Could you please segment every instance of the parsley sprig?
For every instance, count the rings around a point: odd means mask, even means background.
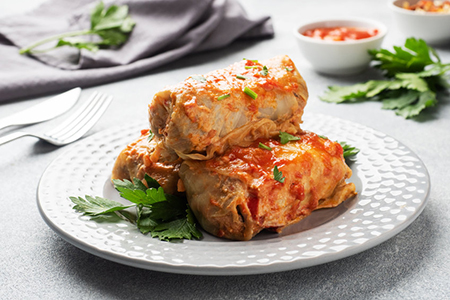
[[[328,91],[324,95],[320,97],[323,101],[336,103],[349,102],[355,102],[363,100],[376,100],[383,102],[382,108],[385,109],[395,110],[396,114],[408,118],[414,117],[418,115],[425,109],[433,106],[437,104],[437,99],[436,95],[438,91],[450,87],[445,74],[450,71],[450,64],[443,64],[435,50],[420,39],[408,38],[403,47],[394,46],[394,52],[383,49],[369,51],[376,68],[380,69],[387,78],[386,80],[372,80],[350,86],[330,86]]]
[[[97,51],[100,47],[119,46],[126,42],[135,25],[135,23],[128,14],[128,5],[119,6],[113,5],[106,9],[104,3],[100,2],[93,10],[91,14],[91,24],[90,29],[65,33],[53,36],[42,40],[19,50],[19,54],[29,54],[46,52],[59,47],[66,46],[74,47],[80,49],[86,49],[93,52]],[[43,50],[34,50],[35,48],[54,41],[57,40],[56,45],[51,48]],[[82,36],[97,36],[98,41],[89,41],[79,38]]]
[[[262,71],[260,71],[260,74],[263,76],[267,76],[268,75],[268,71],[269,71],[267,67],[265,66],[264,65]]]
[[[283,175],[281,171],[279,171],[278,166],[275,166],[273,170],[273,172],[274,180],[275,180],[281,183],[284,183],[285,179],[285,177],[283,177]]]
[[[297,137],[285,132],[281,132],[281,130],[279,135],[281,144],[286,144],[291,141],[300,140],[300,137]]]
[[[136,177],[132,182],[128,180],[113,180],[114,186],[119,191],[120,196],[130,201],[133,204],[127,205],[105,198],[86,196],[85,198],[79,197],[70,197],[71,201],[75,204],[74,209],[88,216],[95,218],[104,215],[116,213],[121,217],[135,224],[142,233],[150,233],[152,237],[167,241],[178,239],[200,239],[203,235],[197,228],[195,217],[184,199],[173,195],[166,194],[158,182],[146,174],[144,179],[147,186],[140,180]],[[136,207],[136,216],[124,210],[132,207]]]
[[[337,142],[342,146],[343,150],[343,157],[346,158],[353,156],[354,156],[359,153],[360,150],[357,148],[348,144],[345,142]]]

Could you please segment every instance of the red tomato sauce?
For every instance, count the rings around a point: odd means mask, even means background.
[[[308,30],[302,33],[304,35],[312,38],[324,40],[337,41],[358,40],[372,37],[378,34],[378,29],[369,29],[350,27],[325,27],[321,28],[317,28]]]

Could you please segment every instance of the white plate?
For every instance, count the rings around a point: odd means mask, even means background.
[[[320,210],[297,224],[287,228],[281,235],[263,232],[250,241],[242,242],[223,240],[204,233],[204,240],[188,240],[177,243],[163,242],[142,234],[131,224],[125,221],[113,222],[102,222],[91,220],[72,209],[73,204],[67,197],[90,195],[117,198],[117,194],[110,183],[109,178],[115,159],[124,146],[139,137],[141,129],[145,128],[147,124],[136,124],[126,127],[116,127],[76,143],[66,152],[53,161],[43,174],[38,189],[38,204],[42,217],[50,227],[64,239],[83,250],[103,258],[134,267],[175,273],[211,275],[229,275],[267,273],[302,268],[337,260],[371,248],[394,236],[408,226],[422,211],[427,201],[430,185],[428,173],[420,159],[409,149],[391,137],[359,124],[323,115],[306,114],[303,128],[339,141],[346,141],[362,150],[350,164],[354,174],[350,180],[356,184],[358,196],[345,202],[336,208]]]

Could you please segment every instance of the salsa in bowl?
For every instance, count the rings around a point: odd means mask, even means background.
[[[387,32],[386,26],[379,22],[367,19],[353,18],[336,19],[322,20],[304,23],[294,29],[294,33],[301,52],[317,72],[333,75],[349,75],[359,73],[363,71],[369,66],[370,60],[369,49],[375,49],[380,48],[383,39]]]

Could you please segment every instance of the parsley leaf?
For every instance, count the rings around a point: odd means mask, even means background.
[[[268,74],[268,68],[265,66],[263,66],[263,70],[261,71],[260,72],[261,75],[263,76],[267,76]]]
[[[159,202],[152,205],[152,211],[150,214],[151,218],[158,221],[169,221],[182,216],[185,214],[186,207],[186,203],[185,199],[178,197],[166,194],[166,201]]]
[[[144,204],[148,205],[166,200],[164,192],[162,187],[156,188],[147,188],[139,179],[135,178],[133,183],[128,180],[120,181],[122,180],[113,180],[115,187],[119,192],[121,197],[126,199],[134,203],[139,204]]]
[[[42,40],[19,50],[19,54],[32,54],[45,52],[59,47],[66,46],[74,47],[80,49],[85,49],[94,52],[103,47],[115,46],[119,46],[125,43],[134,27],[135,23],[128,14],[128,5],[119,6],[113,5],[106,9],[102,1],[91,11],[91,24],[90,29],[65,33],[53,36]],[[32,50],[42,45],[55,41],[56,39],[57,43],[51,48],[43,50]],[[87,41],[78,37],[82,36],[88,36],[93,35],[98,37],[99,41]]]
[[[277,166],[275,166],[273,170],[274,180],[279,181],[277,182],[283,183],[285,181],[285,177],[283,177],[283,175],[281,171],[280,172]]]
[[[350,145],[345,142],[338,142],[342,147],[344,151],[343,153],[343,157],[346,158],[356,155],[360,150],[357,148]]]
[[[162,223],[156,226],[151,233],[152,237],[157,237],[161,240],[169,241],[175,239],[199,239],[202,237],[202,233],[196,228],[194,218],[192,212],[187,208],[185,218],[181,218],[167,223]]]
[[[392,77],[399,73],[412,73],[424,70],[426,66],[436,63],[441,61],[434,49],[428,46],[425,41],[420,39],[418,40],[414,38],[407,38],[403,47],[394,46],[394,52],[391,52],[385,49],[375,50],[377,49],[369,50],[369,54],[372,56],[372,60],[376,63],[375,67],[382,70],[390,77]],[[435,60],[431,59],[433,55]]]
[[[285,132],[281,132],[280,130],[279,138],[280,136],[280,141],[282,144],[286,144],[291,141],[300,140],[300,138],[292,135]]]
[[[101,214],[105,214],[116,211],[125,209],[134,206],[132,205],[127,206],[118,202],[99,197],[85,196],[85,200],[81,197],[70,197],[71,201],[76,204],[73,208],[78,211],[85,213],[85,215],[96,216]]]
[[[141,206],[137,209],[137,213],[138,217],[137,216],[136,224],[139,230],[144,234],[146,234],[152,231],[159,223],[152,218],[151,215],[152,210],[146,207]]]
[[[190,239],[194,238],[198,239],[202,237],[201,233],[197,228],[195,218],[190,210],[185,199],[173,195],[165,194],[162,188],[157,181],[146,174],[143,182],[135,177],[133,181],[125,180],[113,180],[114,185],[122,197],[134,203],[130,205],[123,205],[118,202],[99,197],[86,196],[86,200],[80,197],[69,197],[75,205],[74,209],[86,215],[93,217],[97,217],[101,215],[106,216],[116,213],[123,218],[135,224],[143,234],[150,233],[152,237],[158,237],[159,239],[167,241],[175,239]],[[136,216],[123,210],[134,206],[136,210]]]
[[[423,40],[419,40],[412,38],[408,38],[403,47],[394,46],[394,53],[385,49],[369,51],[375,64],[375,67],[381,69],[388,80],[373,80],[349,86],[330,86],[323,96],[319,97],[322,101],[335,103],[364,101],[367,100],[376,100],[384,102],[382,108],[393,110],[399,115],[405,118],[409,118],[417,116],[425,109],[433,106],[437,104],[437,93],[439,90],[449,88],[450,86],[445,75],[450,71],[450,64],[442,64],[438,55],[434,49],[426,44]]]

